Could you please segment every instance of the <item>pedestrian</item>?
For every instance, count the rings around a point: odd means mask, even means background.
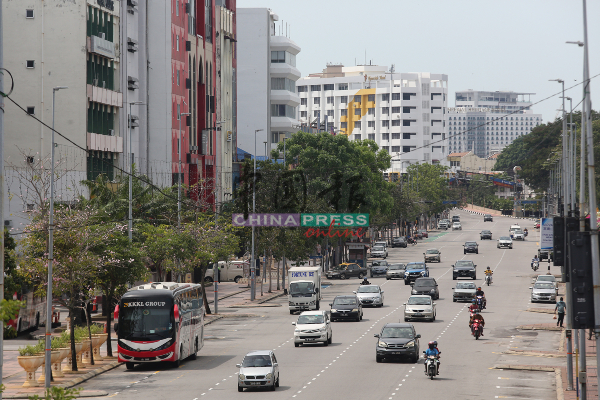
[[[555,311],[555,315],[558,314],[557,325],[558,326],[563,327],[563,322],[566,311],[566,304],[563,300],[563,297],[561,297],[559,302],[556,303]]]

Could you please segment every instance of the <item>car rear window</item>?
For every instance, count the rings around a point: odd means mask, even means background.
[[[333,304],[338,305],[353,305],[357,304],[355,298],[335,298]]]
[[[455,263],[456,268],[457,267],[469,267],[473,266],[473,263],[470,261],[464,261],[460,260]]]

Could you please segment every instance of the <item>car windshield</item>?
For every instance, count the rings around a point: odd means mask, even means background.
[[[484,234],[491,234],[491,231],[487,230],[485,230],[480,233]]]
[[[379,287],[377,286],[362,286],[358,288],[358,293],[379,293]]]
[[[396,338],[413,339],[413,333],[411,328],[397,327],[384,327],[381,333],[380,338]]]
[[[471,267],[473,265],[472,261],[466,261],[460,260],[455,263],[456,268],[457,267]]]
[[[410,299],[409,297],[408,305],[430,305],[432,302],[430,297],[411,297]]]
[[[426,266],[422,263],[409,263],[407,267],[407,269],[424,269],[425,267]]]
[[[355,305],[356,303],[356,299],[354,298],[335,298],[333,304],[336,305]]]
[[[456,285],[456,289],[475,289],[476,287],[474,283],[457,283]]]
[[[378,246],[385,247],[386,245],[386,243],[384,242],[376,242],[375,241],[374,246]]]
[[[173,324],[174,320],[172,314],[173,310],[172,305],[170,307],[168,301],[164,307],[139,307],[135,306],[121,307],[121,311],[119,314],[119,337],[129,340],[137,340],[141,341],[165,339],[173,336]],[[142,301],[138,302],[131,301],[127,304],[132,304],[136,303],[145,304]]]
[[[430,280],[423,280],[419,279],[415,281],[414,286],[415,287],[431,287],[435,286],[435,285],[434,281]]]
[[[323,315],[300,315],[297,322],[298,325],[305,324],[322,324],[324,323],[324,319]]]
[[[554,276],[550,275],[541,275],[537,277],[537,281],[548,281],[555,282],[556,280],[556,278]]]
[[[393,264],[389,266],[389,270],[398,270],[405,269],[405,266],[401,264]]]
[[[432,249],[433,250],[428,250],[427,249],[426,254],[438,254],[438,250]]]
[[[384,247],[382,246],[377,246],[373,247],[373,250],[376,251],[383,251],[384,249]]]
[[[475,242],[467,242],[466,241],[465,246],[477,246],[477,243]]]
[[[313,294],[314,292],[314,283],[312,282],[292,282],[289,286],[289,291],[290,295],[299,294]]]
[[[243,362],[242,367],[246,368],[255,367],[268,367],[272,366],[271,360],[269,355],[249,355],[245,357]]]
[[[535,283],[534,288],[535,289],[553,289],[554,287],[555,286],[551,283]]]
[[[519,230],[517,230],[516,229],[515,234],[523,234],[523,231]]]
[[[372,265],[373,267],[378,266],[387,266],[387,261],[373,261]]]
[[[505,236],[501,236],[499,240],[504,241],[509,241],[511,240],[510,237]]]
[[[346,269],[346,265],[336,265],[338,266],[334,266],[333,269],[336,270],[342,270]]]

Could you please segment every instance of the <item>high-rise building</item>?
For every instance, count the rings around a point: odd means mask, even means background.
[[[384,150],[392,155],[392,167],[388,172],[397,173],[404,172],[408,165],[419,162],[446,164],[446,114],[448,85],[448,76],[443,74],[417,73],[397,73],[382,66],[366,65],[347,67],[340,65],[328,65],[322,73],[312,74],[297,81],[297,91],[300,98],[298,113],[300,123],[307,129],[316,129],[347,135],[353,140],[373,140]]]
[[[296,93],[296,82],[300,77],[300,73],[296,66],[296,57],[300,51],[300,47],[288,37],[287,26],[278,22],[279,18],[274,12],[266,8],[239,8],[238,13],[238,106],[238,123],[239,129],[238,146],[249,153],[254,153],[255,130],[261,129],[257,136],[257,154],[270,153],[271,145],[299,130],[299,124],[296,118],[296,110],[301,101]],[[267,145],[262,145],[265,140]]]
[[[449,108],[447,116],[448,130],[448,145],[450,153],[470,151],[483,159],[501,151],[518,137],[528,134],[536,126],[542,124],[542,115],[532,113],[530,97],[533,93],[520,93],[508,91],[494,91],[496,92],[467,90],[455,93],[455,107]]]

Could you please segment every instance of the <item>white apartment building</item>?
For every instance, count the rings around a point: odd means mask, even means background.
[[[390,153],[392,157],[392,166],[388,172],[404,172],[408,165],[415,163],[447,163],[446,134],[446,115],[448,88],[448,76],[444,74],[418,73],[396,73],[383,66],[370,65],[347,67],[340,65],[329,65],[321,73],[302,78],[297,83],[297,90],[300,97],[300,106],[298,110],[299,121],[304,126],[314,126],[318,124],[321,129],[330,132],[348,135],[351,140],[374,140],[380,148]]]
[[[494,91],[496,92],[467,90],[455,93],[455,107],[449,108],[447,116],[448,132],[448,145],[450,154],[470,151],[483,159],[500,152],[517,138],[530,133],[532,129],[542,123],[542,115],[532,113],[530,97],[533,93],[522,93],[507,91]]]
[[[268,8],[237,8],[238,53],[237,70],[238,106],[238,147],[252,154],[254,153],[255,130],[262,129],[257,135],[257,155],[264,155],[264,140],[267,138],[267,156],[270,152],[271,145],[299,130],[299,123],[296,117],[300,99],[296,92],[296,81],[301,77],[300,72],[296,67],[296,58],[301,48],[287,36],[285,26],[276,23],[280,18]]]

